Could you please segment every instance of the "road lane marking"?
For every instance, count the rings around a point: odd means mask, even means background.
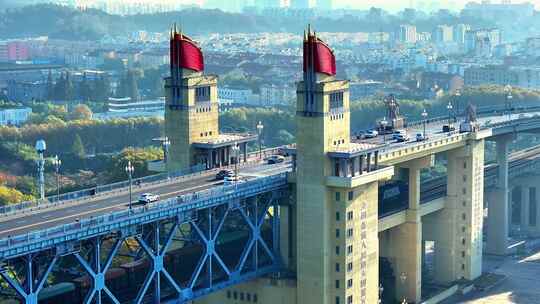
[[[66,216],[52,219],[53,220],[43,221],[28,225],[0,231],[3,234],[19,230],[21,230],[50,223],[56,222],[71,218],[80,218],[85,215],[106,210],[111,209],[122,207],[122,211],[127,205],[123,205],[124,201],[121,205],[117,205],[105,207],[100,209],[96,209],[76,214]],[[187,191],[191,191],[195,189],[211,186],[221,182],[215,182],[213,183],[204,185],[200,185],[195,187],[189,188],[166,194],[169,195]],[[28,222],[28,219],[25,220],[17,221],[16,224],[22,224]],[[126,204],[129,202],[124,202]]]

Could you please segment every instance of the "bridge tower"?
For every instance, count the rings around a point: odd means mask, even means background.
[[[195,153],[192,143],[204,139],[210,139],[218,137],[217,77],[203,75],[204,65],[203,54],[199,47],[187,36],[177,32],[176,27],[171,35],[170,50],[170,64],[171,76],[165,79],[166,100],[165,115],[165,133],[171,142],[168,160],[166,165],[168,170],[179,170],[188,168],[200,162],[195,158]]]
[[[304,80],[297,85],[297,171],[296,180],[297,292],[297,303],[323,304],[346,303],[378,303],[378,180],[391,177],[393,170],[377,170],[377,158],[378,152],[350,142],[349,82],[335,79],[336,71],[334,55],[328,46],[308,30],[304,43]]]
[[[199,46],[187,36],[175,29],[171,32],[170,47],[170,68],[171,76],[165,79],[166,100],[165,115],[165,133],[170,141],[170,145],[166,167],[166,171],[173,171],[184,170],[198,165],[206,169],[228,165],[233,161],[247,160],[247,143],[257,140],[257,135],[241,134],[220,134],[218,120],[219,112],[217,94],[217,75],[204,75],[204,59],[203,54]],[[244,157],[232,154],[234,145],[238,145]]]

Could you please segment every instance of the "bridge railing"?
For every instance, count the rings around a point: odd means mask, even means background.
[[[47,197],[45,202],[40,202],[39,200],[23,202],[18,204],[9,205],[0,207],[0,216],[8,216],[20,212],[29,212],[46,208],[52,207],[85,199],[99,197],[109,195],[112,193],[127,189],[129,186],[129,181],[123,181],[111,184],[101,185],[91,188],[62,194],[59,196],[53,196]],[[149,186],[165,182],[172,182],[177,181],[180,179],[191,178],[194,176],[200,175],[203,170],[203,166],[195,166],[189,169],[168,173],[163,173],[135,179],[132,181],[134,185]]]
[[[287,184],[286,173],[281,173],[276,175],[259,178],[253,180],[191,193],[144,206],[113,212],[96,217],[85,218],[79,221],[46,229],[29,232],[21,235],[9,236],[0,240],[0,258],[17,255],[32,250],[42,250],[69,240],[81,240],[128,226],[151,222],[162,219],[182,215],[188,220],[192,219],[193,211],[210,207],[229,202],[239,198],[252,196],[257,194],[274,190]]]

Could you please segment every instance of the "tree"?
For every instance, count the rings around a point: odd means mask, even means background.
[[[72,154],[80,158],[81,159],[85,158],[86,154],[85,153],[85,149],[81,138],[79,134],[76,134],[75,136],[71,150]]]
[[[82,80],[79,87],[79,95],[82,100],[87,101],[91,99],[92,97],[92,89],[89,82],[88,81],[86,72],[85,74],[84,72]]]
[[[47,82],[47,98],[48,100],[52,100],[55,98],[55,94],[54,85],[52,77],[52,72],[53,71],[49,70]]]
[[[0,186],[0,205],[4,206],[6,205],[20,203],[20,202],[32,200],[34,198],[30,195],[26,195],[16,189],[4,186]]]
[[[136,76],[134,71],[130,70],[127,75],[127,93],[133,102],[138,101],[139,99],[139,94],[137,80],[137,76]]]
[[[91,119],[93,114],[91,110],[88,106],[83,104],[78,104],[80,105],[75,106],[71,114],[71,119],[76,120],[87,120]]]
[[[114,182],[128,179],[125,171],[125,167],[129,160],[134,168],[134,177],[142,177],[151,173],[147,168],[147,162],[155,160],[163,159],[163,153],[162,149],[155,147],[148,148],[126,148],[119,154],[113,157],[109,171],[108,169],[110,182]]]

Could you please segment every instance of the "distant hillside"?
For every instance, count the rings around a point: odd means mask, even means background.
[[[146,30],[156,32],[165,32],[173,22],[181,22],[191,34],[218,33],[258,32],[296,32],[300,33],[308,22],[312,23],[321,31],[333,32],[386,31],[393,31],[398,24],[412,22],[408,20],[403,20],[396,16],[382,14],[376,9],[369,12],[366,18],[360,18],[353,16],[347,16],[340,19],[320,18],[313,20],[300,20],[296,17],[272,17],[227,13],[217,10],[189,9],[177,12],[129,16],[122,16],[110,15],[98,10],[89,10],[82,12],[71,8],[47,4],[39,4],[18,8],[8,9],[0,13],[0,39],[45,35],[54,38],[73,40],[95,40],[107,35],[115,36],[124,35],[137,30]],[[418,22],[419,30],[429,30],[437,24],[443,22],[447,24],[462,23],[472,24],[476,27],[494,25],[490,22],[476,19],[472,20],[450,16],[434,16]],[[10,0],[0,0],[0,3],[22,2]],[[1,3],[0,8],[5,8]],[[25,0],[31,2],[37,0]]]

